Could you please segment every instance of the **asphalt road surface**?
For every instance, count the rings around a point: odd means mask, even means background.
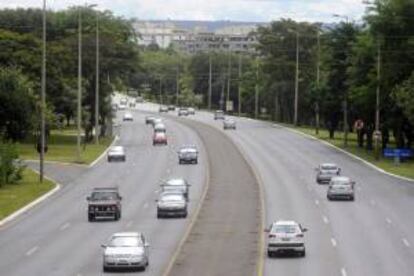
[[[414,241],[411,234],[414,229],[414,183],[402,180],[383,174],[360,162],[332,148],[314,140],[292,132],[280,126],[244,118],[235,118],[237,125],[237,131],[229,130],[225,132],[232,140],[248,157],[251,164],[260,177],[265,201],[266,225],[277,219],[292,219],[301,223],[310,230],[306,234],[307,257],[268,258],[265,254],[265,247],[262,248],[264,257],[264,275],[346,275],[413,275],[414,267]],[[320,185],[315,182],[315,168],[321,162],[336,162],[342,169],[342,174],[353,178],[356,182],[356,202],[337,201],[329,202],[326,198],[327,185]],[[187,119],[201,121],[222,130],[222,121],[213,121],[213,113],[197,112],[196,116],[191,116]],[[149,105],[144,108],[154,110],[153,106]]]
[[[89,169],[81,173],[74,179],[68,176],[66,171],[59,172],[54,170],[54,178],[65,182],[62,189],[50,198],[14,221],[0,228],[0,275],[102,275],[102,249],[100,245],[106,242],[112,233],[123,231],[139,231],[145,234],[150,244],[150,265],[142,275],[161,275],[169,262],[189,224],[189,219],[156,219],[156,201],[160,180],[175,176],[185,177],[192,185],[189,217],[193,214],[194,209],[197,205],[203,190],[206,174],[205,150],[198,136],[188,128],[170,120],[166,121],[170,140],[168,146],[152,147],[152,127],[144,125],[144,116],[134,111],[135,122],[123,122],[120,131],[120,140],[116,143],[126,147],[127,163],[107,163],[105,158]],[[86,198],[93,187],[118,185],[123,198],[122,217],[118,222],[109,221],[89,223],[87,219],[87,205]],[[176,151],[179,146],[190,143],[197,145],[200,151],[199,165],[179,165]]]

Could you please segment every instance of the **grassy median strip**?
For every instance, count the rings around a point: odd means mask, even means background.
[[[55,187],[54,183],[50,181],[45,179],[43,183],[39,183],[39,175],[30,169],[26,169],[23,173],[23,179],[19,182],[15,184],[6,184],[0,187],[0,220],[1,220],[14,212],[28,204],[49,191]]]
[[[112,141],[112,138],[107,137],[105,138],[101,138],[98,146],[94,142],[81,145],[81,162],[78,162],[77,157],[77,139],[76,132],[72,129],[68,129],[52,131],[48,142],[48,151],[45,156],[45,160],[72,163],[78,163],[89,164],[92,162],[102,154]],[[20,158],[28,160],[34,160],[39,158],[35,145],[35,139],[32,138],[18,145],[18,150]]]
[[[325,141],[336,146],[353,154],[363,159],[388,172],[405,177],[409,178],[414,179],[414,160],[402,162],[398,165],[394,164],[394,160],[391,158],[386,158],[382,157],[380,160],[376,160],[374,156],[374,152],[366,149],[358,147],[357,142],[357,138],[355,133],[348,133],[348,147],[345,148],[343,144],[343,132],[337,131],[335,133],[335,138],[330,140],[329,135],[329,131],[322,129],[319,130],[319,135],[315,135],[315,129],[308,127],[294,127],[290,125],[285,125],[306,134],[310,135]]]

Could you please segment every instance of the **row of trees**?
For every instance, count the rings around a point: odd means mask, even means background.
[[[96,11],[86,7],[75,7],[56,12],[47,11],[47,63],[46,96],[48,112],[48,125],[50,129],[57,121],[69,123],[76,116],[78,55],[78,21],[80,13],[82,17],[83,48],[82,63],[82,102],[84,127],[88,138],[94,121],[95,85],[95,42],[96,22],[97,16],[99,21],[100,41],[100,86],[99,121],[101,125],[105,125],[110,115],[110,95],[115,87],[120,89],[129,86],[139,67],[139,49],[136,42],[136,35],[130,21],[115,16],[109,11]],[[0,133],[3,139],[15,141],[20,140],[37,131],[39,127],[39,104],[40,92],[42,35],[42,11],[38,9],[2,9],[0,13]]]

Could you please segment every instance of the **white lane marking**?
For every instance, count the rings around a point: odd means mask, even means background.
[[[386,221],[388,224],[392,224],[392,223],[391,219],[387,217],[386,220]]]
[[[402,241],[406,247],[410,247],[411,246],[408,240],[404,238],[403,237]]]
[[[70,223],[67,223],[63,224],[60,228],[61,232],[62,231],[66,229],[70,226]]]
[[[328,224],[329,222],[328,218],[325,216],[323,216],[323,220],[325,224]]]
[[[341,275],[343,276],[347,276],[347,273],[344,267],[343,269],[342,267],[341,271]]]
[[[315,200],[315,204],[318,205],[319,205],[319,200]]]
[[[29,256],[36,252],[38,249],[38,247],[36,246],[32,248],[26,252],[26,256]]]
[[[376,205],[376,201],[372,199],[370,201],[371,205],[375,206]]]
[[[336,247],[337,245],[337,243],[335,239],[333,238],[331,238],[331,242],[333,247]]]
[[[147,202],[143,205],[144,210],[145,209],[147,209],[149,205]]]

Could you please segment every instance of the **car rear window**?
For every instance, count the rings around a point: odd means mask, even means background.
[[[299,232],[299,227],[295,225],[275,225],[277,226],[273,227],[272,232],[277,233],[287,233],[287,234]]]
[[[106,200],[114,200],[118,198],[118,197],[117,193],[113,192],[93,192],[91,198],[93,201]]]

